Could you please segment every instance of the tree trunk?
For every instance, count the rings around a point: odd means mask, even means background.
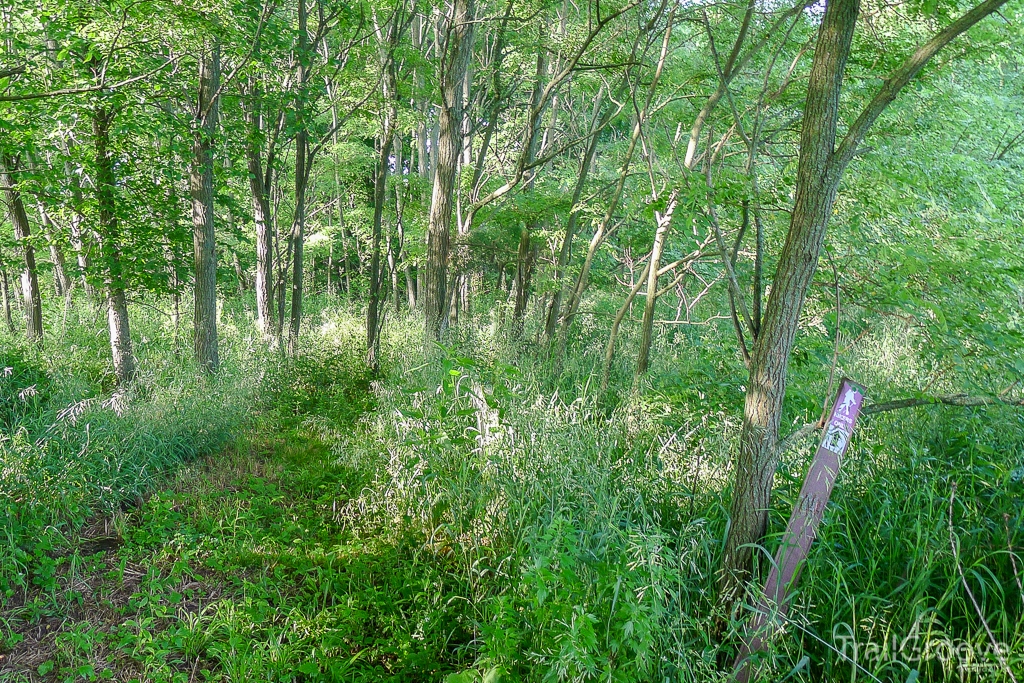
[[[513,312],[512,331],[513,337],[517,339],[522,335],[524,327],[524,320],[529,298],[529,292],[537,249],[536,245],[532,241],[532,234],[529,226],[524,224],[521,229],[517,260],[517,267],[515,283],[515,300]]]
[[[371,240],[370,286],[366,325],[367,343],[367,365],[375,372],[379,367],[379,342],[382,284],[381,257],[382,221],[384,205],[386,198],[386,183],[390,157],[394,141],[397,121],[397,107],[395,86],[397,81],[393,76],[393,67],[390,63],[385,66],[389,74],[384,95],[386,99],[390,98],[389,111],[386,118],[374,180],[374,209]],[[393,31],[397,32],[397,27],[393,27]]]
[[[178,276],[177,261],[174,251],[173,245],[170,239],[165,239],[163,247],[165,259],[167,263],[169,286],[171,294],[171,320],[173,331],[173,337],[175,353],[177,353],[178,337],[180,322],[180,317],[181,283]]]
[[[218,339],[217,332],[216,246],[214,212],[213,157],[214,136],[217,128],[220,70],[220,44],[214,40],[200,61],[199,80],[199,94],[197,103],[190,186],[192,198],[194,261],[194,350],[196,361],[205,372],[214,373],[219,369]]]
[[[676,192],[670,197],[664,213],[655,211],[657,226],[649,264],[647,279],[647,295],[641,329],[641,333],[636,374],[641,375],[647,372],[649,365],[649,357],[652,340],[653,324],[658,291],[658,274],[662,253],[676,203]]]
[[[605,239],[614,231],[611,222],[620,203],[629,174],[630,165],[647,120],[649,111],[670,50],[670,41],[676,10],[675,5],[669,12],[657,64],[642,109],[635,112],[631,136],[624,160],[620,168],[618,181],[607,209],[591,240],[575,286],[568,299],[559,334],[556,353],[559,364],[567,343],[569,330],[588,284],[589,272],[598,249]],[[635,100],[637,93],[634,87],[631,99]]]
[[[66,262],[63,249],[58,241],[58,236],[55,231],[55,227],[44,205],[40,203],[38,207],[43,227],[43,234],[49,245],[50,255],[54,273],[54,285],[56,296],[61,297],[70,294],[73,284],[72,280],[67,273]]]
[[[422,295],[425,311],[425,330],[428,338],[439,339],[447,326],[449,293],[447,289],[450,235],[453,211],[453,194],[462,144],[463,86],[473,47],[475,0],[454,0],[446,48],[440,75],[440,92],[442,100],[439,116],[436,160],[427,241],[426,282]]]
[[[412,266],[406,263],[404,270],[407,298],[409,310],[414,310],[416,307],[416,286],[415,279],[412,273]]]
[[[529,295],[529,289],[536,258],[538,247],[532,243],[532,235],[538,227],[537,220],[531,220],[522,226],[517,257],[516,294],[513,316],[512,329],[514,337],[518,338],[522,334]],[[535,161],[540,140],[540,131],[542,120],[541,105],[545,79],[548,68],[547,53],[545,49],[539,47],[537,52],[535,81],[531,99],[530,111],[536,114],[533,119],[533,124],[527,134],[526,164],[530,165]],[[524,185],[524,192],[533,192],[536,170],[532,170]]]
[[[614,318],[606,348],[602,373],[601,394],[603,395],[607,390],[609,383],[611,368],[614,356],[614,351],[618,333],[621,324],[626,315],[631,309],[634,300],[643,285],[643,281],[649,275],[650,263],[649,261],[633,286]]]
[[[232,258],[233,266],[236,275],[237,293],[242,296],[246,290],[246,284],[245,273],[241,265],[240,259],[237,251],[232,251]]]
[[[555,268],[553,287],[553,297],[548,312],[545,327],[545,335],[549,344],[553,340],[556,332],[563,294],[563,283],[564,273],[570,261],[573,240],[574,240],[580,207],[578,205],[591,167],[596,156],[598,137],[594,132],[592,127],[592,137],[581,159],[576,183],[570,205],[570,212]]]
[[[0,267],[0,295],[2,295],[2,301],[4,309],[5,322],[9,331],[12,335],[16,334],[16,329],[13,322],[10,303],[10,287],[8,274],[5,268]]]
[[[309,171],[307,167],[308,141],[308,128],[303,104],[301,100],[297,107],[297,119],[298,129],[295,139],[295,207],[292,229],[292,253],[293,257],[290,318],[288,340],[288,353],[292,356],[297,354],[300,325],[302,313],[303,281],[303,255],[306,202],[306,189]],[[307,28],[307,13],[305,0],[298,0],[298,81],[300,98],[304,98],[308,75],[306,66],[308,37]]]
[[[70,222],[70,233],[72,246],[75,251],[79,276],[87,298],[93,300],[97,297],[92,284],[87,277],[90,266],[90,261],[86,248],[82,226],[83,218],[82,209],[84,202],[80,178],[68,161],[65,165],[65,173],[70,180],[73,205],[73,212]],[[70,156],[70,148],[66,151]]]
[[[115,191],[114,162],[109,150],[109,128],[114,115],[102,106],[97,106],[93,113],[93,129],[96,160],[96,178],[94,183],[98,209],[98,238],[104,276],[104,285],[108,309],[108,325],[114,370],[119,385],[124,385],[133,380],[137,372],[130,331],[120,250],[119,222],[115,210]]]
[[[30,226],[21,193],[18,188],[16,174],[18,172],[16,160],[5,153],[0,170],[0,179],[3,183],[10,220],[13,225],[16,241],[20,243],[24,262],[24,268],[21,275],[21,289],[24,302],[24,309],[26,321],[26,338],[33,342],[40,343],[43,337],[41,299],[36,268],[34,248],[31,243]]]
[[[399,264],[404,260],[402,252],[405,244],[404,223],[404,161],[403,154],[404,150],[402,134],[396,134],[395,139],[395,167],[399,182],[395,183],[395,209],[396,213],[394,241],[389,233],[388,243],[389,265],[392,282],[392,292],[395,315],[399,314],[401,310],[401,303],[399,273]]]
[[[250,138],[246,147],[246,155],[256,230],[256,269],[255,286],[258,329],[265,339],[270,339],[273,335],[274,326],[273,321],[272,246],[271,221],[271,214],[263,167],[259,151],[252,137],[256,132],[256,119],[254,115],[250,123]]]

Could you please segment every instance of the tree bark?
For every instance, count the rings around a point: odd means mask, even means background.
[[[554,273],[553,296],[547,315],[545,327],[545,334],[548,344],[554,340],[557,329],[563,295],[563,278],[570,261],[579,214],[582,207],[578,206],[591,168],[595,159],[599,140],[595,131],[609,120],[615,108],[610,108],[599,120],[596,114],[601,105],[601,97],[599,93],[595,107],[595,115],[592,119],[590,140],[581,158],[573,194],[570,203],[569,214]]]
[[[634,300],[643,285],[644,279],[648,277],[651,265],[649,260],[640,276],[634,284],[613,320],[606,348],[602,372],[601,394],[603,395],[608,389],[612,362],[614,357],[614,351],[618,333],[621,323],[631,308]]]
[[[200,60],[199,73],[199,90],[196,111],[192,166],[190,176],[190,187],[192,200],[194,261],[194,351],[196,361],[204,372],[215,373],[219,367],[217,324],[216,245],[214,213],[213,156],[214,137],[217,128],[220,70],[220,46],[214,39]]]
[[[171,295],[171,320],[173,331],[173,337],[175,352],[177,352],[178,342],[178,335],[180,324],[181,283],[179,279],[177,264],[177,259],[173,245],[170,239],[165,239],[163,247],[164,256],[167,263],[168,275],[168,282]]]
[[[114,370],[119,385],[125,385],[133,380],[137,372],[131,337],[120,248],[119,222],[116,213],[114,163],[109,148],[109,130],[114,114],[101,105],[93,110],[93,132],[96,160],[96,177],[94,185],[97,199],[98,213],[98,239],[104,276],[104,285],[108,310],[108,326]]]
[[[31,235],[30,226],[21,193],[18,188],[16,176],[18,169],[16,159],[4,153],[0,173],[0,180],[3,184],[10,220],[13,225],[16,241],[20,244],[24,263],[21,278],[21,285],[26,323],[26,336],[29,341],[40,343],[43,337],[41,298],[38,281],[34,249],[31,243]]]
[[[575,286],[567,302],[557,343],[556,356],[560,359],[567,343],[569,330],[588,284],[589,272],[598,249],[602,243],[614,229],[609,227],[621,200],[629,174],[629,169],[650,110],[670,49],[670,41],[676,10],[675,6],[669,11],[665,32],[661,42],[659,57],[642,109],[636,110],[629,144],[619,172],[619,177],[609,205],[591,240]],[[636,100],[636,93],[635,89],[630,99]],[[664,3],[659,12],[664,10]]]
[[[442,101],[440,106],[432,198],[429,216],[425,285],[422,295],[425,313],[425,331],[428,339],[439,339],[448,325],[448,281],[449,251],[453,210],[453,196],[460,154],[462,149],[463,87],[473,48],[475,0],[454,0],[448,26],[447,39],[440,74],[440,92]]]
[[[412,271],[412,266],[406,263],[404,270],[408,306],[409,310],[414,310],[416,307],[416,283]]]

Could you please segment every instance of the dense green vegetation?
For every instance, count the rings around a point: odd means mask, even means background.
[[[195,381],[166,344],[149,347],[142,365],[168,368],[141,381],[131,409],[120,416],[99,402],[84,409],[66,435],[51,436],[45,406],[66,400],[58,391],[100,391],[84,383],[90,368],[21,366],[20,383],[64,375],[64,389],[54,382],[5,448],[4,639],[11,681],[42,674],[58,680],[112,676],[120,680],[433,680],[473,670],[511,680],[611,678],[620,680],[715,680],[720,645],[707,628],[715,609],[715,574],[727,517],[723,503],[742,394],[738,385],[701,379],[729,372],[707,328],[690,328],[660,350],[652,375],[662,379],[627,391],[612,410],[579,377],[591,375],[595,354],[572,353],[563,384],[551,387],[549,371],[481,324],[474,334],[424,355],[415,317],[392,322],[382,377],[372,383],[361,359],[361,322],[334,301],[318,300],[318,324],[295,361],[245,359],[253,339],[230,336],[217,379]],[[933,643],[946,636],[984,646],[986,635],[959,584],[949,545],[948,500],[957,481],[955,517],[960,559],[998,637],[1019,653],[1022,639],[1020,594],[1008,550],[1019,538],[1024,423],[1018,410],[988,408],[950,416],[940,409],[880,415],[864,425],[844,469],[797,599],[799,618],[773,651],[774,674],[845,679],[850,668],[831,650],[851,628],[880,643],[924,618]],[[849,359],[848,371],[878,383],[908,383],[919,367],[894,330],[885,330]],[[810,449],[803,446],[782,459],[772,520],[780,530],[799,485]],[[883,679],[905,680],[911,667],[933,680],[963,680],[955,665],[913,663],[906,654],[897,661],[875,661],[868,671]],[[796,385],[824,390],[819,370],[809,363]]]
[[[0,0],[0,304],[0,681],[637,681],[1022,681],[1024,665],[1024,88],[1020,2],[637,3],[453,0],[207,2]],[[829,450],[842,462],[830,500],[800,493],[843,377],[853,379],[868,397],[848,447]],[[822,518],[797,579],[775,600],[770,578],[793,510]]]

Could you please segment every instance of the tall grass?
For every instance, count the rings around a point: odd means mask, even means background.
[[[95,310],[84,304],[54,319],[41,349],[7,337],[0,359],[0,598],[6,601],[32,587],[51,588],[57,564],[71,534],[93,516],[134,504],[158,479],[180,463],[221,449],[230,441],[252,408],[267,367],[266,359],[227,314],[221,326],[222,368],[217,377],[203,377],[193,366],[183,329],[176,338],[166,319],[147,308],[137,309],[132,319],[135,348],[140,360],[140,378],[126,390],[114,391],[107,340]]]
[[[364,534],[419,537],[422,555],[463,575],[459,600],[469,606],[463,625],[477,676],[499,672],[512,681],[710,681],[727,676],[716,662],[731,660],[738,631],[721,644],[712,636],[712,622],[724,616],[715,603],[716,570],[726,530],[732,455],[736,446],[745,377],[738,359],[728,352],[727,330],[684,328],[661,336],[651,377],[635,384],[629,376],[633,339],[626,333],[614,373],[614,396],[597,396],[600,343],[597,332],[569,351],[560,382],[530,337],[511,344],[495,320],[461,328],[443,348],[423,348],[415,318],[392,323],[391,371],[377,389],[378,409],[358,435],[334,435],[338,460],[368,473],[368,483],[344,513]],[[965,410],[926,408],[865,418],[857,433],[803,576],[790,621],[781,625],[759,670],[763,679],[832,680],[1008,680],[1005,665],[1021,675],[1024,607],[1018,572],[1024,515],[1019,467],[1024,464],[1024,419],[1012,409]],[[881,329],[839,368],[870,386],[897,391],[911,388],[920,364],[901,329]],[[777,476],[766,557],[773,551],[806,471],[813,443],[786,453]],[[817,419],[829,368],[796,358],[786,425]],[[992,650],[988,630],[1006,650],[1005,662]]]
[[[713,622],[731,619],[716,603],[716,571],[727,529],[732,465],[740,424],[745,374],[726,327],[678,325],[657,334],[652,371],[639,381],[632,377],[635,331],[624,328],[607,395],[599,393],[604,329],[595,316],[581,326],[557,373],[536,335],[539,315],[522,340],[509,340],[497,305],[455,328],[443,346],[423,343],[421,318],[389,313],[382,376],[364,371],[362,316],[327,298],[310,297],[300,357],[282,365],[253,338],[250,314],[240,304],[227,305],[221,326],[224,367],[216,378],[200,378],[164,320],[140,311],[136,326],[144,375],[132,393],[112,395],[104,338],[83,322],[47,339],[44,353],[20,346],[5,352],[0,481],[4,541],[0,550],[0,586],[10,598],[31,585],[46,586],[65,538],[94,513],[128,504],[157,478],[183,461],[222,449],[247,419],[317,437],[346,474],[329,477],[339,487],[326,512],[351,548],[391,547],[418,582],[392,589],[417,595],[411,638],[435,641],[426,651],[447,657],[434,671],[465,667],[449,681],[724,681],[745,613],[734,619],[724,642],[715,637]],[[872,416],[860,423],[798,589],[790,619],[778,626],[758,671],[763,680],[1008,680],[1007,666],[1020,678],[1024,648],[1024,601],[1020,586],[1024,537],[1024,420],[1018,410],[995,408],[962,410],[932,407]],[[882,325],[843,358],[837,373],[853,376],[881,399],[923,386],[934,370],[906,330]],[[827,388],[831,340],[808,333],[794,356],[784,424],[787,430],[818,417]],[[814,445],[807,441],[784,453],[776,480],[762,575],[796,497]],[[252,661],[236,658],[232,678],[244,679]],[[346,580],[332,581],[315,591],[342,590]],[[589,312],[609,308],[598,296]]]

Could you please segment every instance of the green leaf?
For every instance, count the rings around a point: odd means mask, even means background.
[[[487,671],[484,675],[481,683],[499,683],[504,675],[504,670],[501,666],[496,666]]]
[[[445,679],[445,683],[477,683],[480,679],[479,673],[473,669],[454,674],[449,674]]]
[[[297,667],[297,671],[305,675],[314,675],[319,674],[319,666],[314,662],[305,662]]]

